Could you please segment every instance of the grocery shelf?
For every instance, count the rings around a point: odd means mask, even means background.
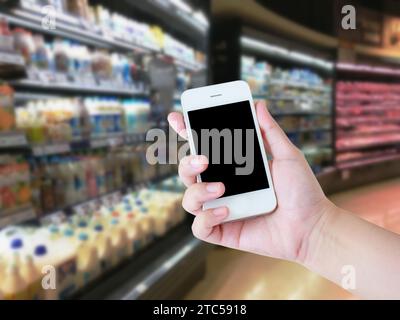
[[[27,88],[44,90],[47,92],[65,92],[87,94],[102,94],[124,96],[143,96],[148,95],[148,91],[141,90],[133,87],[128,89],[126,88],[117,88],[110,86],[92,86],[79,84],[69,83],[56,83],[52,82],[46,83],[34,80],[24,79],[11,82],[11,85],[17,88],[29,89]]]
[[[0,51],[0,77],[4,80],[16,79],[20,78],[25,77],[26,73],[24,60],[22,56],[16,53]]]
[[[343,163],[337,163],[336,166],[338,169],[343,170],[355,168],[364,166],[369,165],[371,165],[383,162],[390,161],[400,160],[400,154],[393,154],[391,155],[384,155],[376,157],[369,158],[356,160],[350,160]]]
[[[25,222],[35,218],[36,216],[34,209],[32,207],[28,207],[7,214],[3,216],[0,216],[0,229],[5,227],[11,224],[17,224]]]
[[[300,63],[322,69],[331,72],[334,70],[334,66],[333,62],[303,53],[301,54],[293,50],[289,50],[288,48],[284,47],[261,40],[254,38],[246,36],[240,36],[240,43],[243,49],[247,51],[251,51],[255,52],[269,56],[273,56],[286,60]]]
[[[314,128],[304,128],[300,129],[290,130],[283,129],[287,134],[304,133],[313,132],[330,131],[333,129],[329,127],[316,127]]]
[[[125,145],[133,145],[145,141],[146,132],[138,133],[127,133],[129,134],[121,133],[111,134],[105,137],[101,137],[88,139],[80,139],[69,142],[63,142],[61,141],[52,143],[36,144],[29,144],[25,134],[21,132],[11,132],[7,133],[0,133],[0,149],[26,149],[30,151],[33,156],[44,156],[60,154],[76,151],[95,149],[120,146]]]
[[[281,112],[273,112],[271,111],[272,116],[277,116],[275,117],[282,116],[331,116],[331,113],[324,112],[302,111]]]
[[[383,101],[387,99],[388,97],[382,96],[383,97],[375,96],[358,97],[350,96],[348,97],[344,96],[335,97],[337,101],[342,101],[346,102],[350,101],[351,102],[362,102],[379,101]],[[399,95],[395,97],[392,96],[390,97],[390,101],[399,101],[400,103],[400,95]]]
[[[14,99],[17,101],[22,101],[39,100],[43,100],[60,98],[60,95],[54,94],[37,93],[31,92],[26,92],[18,91],[14,93]]]
[[[329,143],[324,143],[326,144],[309,144],[301,146],[301,151],[306,154],[318,153],[323,152],[327,149],[331,149],[332,147],[333,146]]]
[[[286,80],[276,79],[270,79],[268,83],[271,85],[278,85],[285,86],[302,89],[306,89],[312,91],[331,92],[332,90],[329,86],[319,85],[312,85],[305,83],[297,81]]]
[[[112,205],[118,202],[121,198],[121,196],[130,192],[143,188],[148,185],[150,185],[175,176],[175,174],[168,173],[168,174],[158,176],[147,181],[143,182],[137,182],[132,185],[126,186],[106,193],[95,197],[90,198],[71,204],[65,206],[61,208],[58,208],[53,211],[49,212],[45,212],[43,215],[42,221],[48,220],[49,221],[56,219],[61,215],[69,215],[75,212],[81,214],[86,214],[91,211],[97,210],[100,204],[108,205]]]
[[[148,246],[120,266],[103,276],[92,284],[88,286],[72,298],[87,299],[100,299],[125,300],[148,299],[168,299],[182,297],[201,277],[204,272],[205,264],[205,256],[210,246],[194,238],[191,232],[190,223],[188,219]]]
[[[289,96],[275,97],[277,96],[266,96],[265,98],[268,100],[276,100],[281,101],[279,100],[298,101],[308,101],[319,102],[323,103],[326,102],[330,104],[331,100],[326,98],[310,97]]]
[[[61,14],[57,13],[57,20],[56,28],[42,27],[42,15],[40,11],[34,9],[30,10],[17,8],[12,10],[9,14],[1,13],[0,17],[6,18],[9,24],[22,27],[42,33],[74,40],[78,41],[81,43],[101,48],[110,49],[116,49],[124,51],[134,51],[140,53],[150,53],[148,52],[162,53],[158,47],[145,46],[140,43],[133,43],[126,39],[120,39],[117,37],[102,33],[98,27],[89,24],[83,20],[72,17],[65,14]],[[192,71],[197,71],[205,67],[192,63],[187,62],[163,53],[163,54],[173,59],[177,65]],[[59,15],[62,19],[58,19]]]
[[[340,129],[340,127],[345,128],[350,126],[356,126],[362,124],[375,124],[375,125],[387,123],[400,123],[400,118],[383,118],[379,119],[375,118],[364,118],[360,117],[351,119],[352,120],[347,120],[348,118],[347,116],[346,122],[342,123],[338,123],[338,122],[341,117],[337,117],[336,120],[337,124],[336,124]]]
[[[25,134],[22,132],[3,132],[5,133],[0,133],[0,150],[3,149],[9,149],[14,148],[27,147],[28,143]]]
[[[24,60],[22,56],[18,54],[14,53],[4,52],[0,51],[0,67],[3,65],[7,65],[24,66]]]
[[[348,131],[350,132],[345,132],[341,133],[339,130],[337,133],[337,137],[341,138],[352,137],[357,137],[374,135],[377,136],[384,134],[392,134],[398,133],[400,132],[400,128],[396,129],[378,130],[369,131],[359,132],[356,131],[354,132]]]
[[[392,142],[385,141],[378,143],[368,144],[355,146],[347,147],[337,147],[336,150],[338,152],[344,152],[360,150],[372,149],[377,148],[381,148],[394,146],[399,145],[400,147],[400,140],[396,141],[392,141]]]
[[[10,14],[1,13],[0,17],[5,17],[10,24],[30,29],[38,32],[79,41],[79,42],[98,47],[110,49],[132,50],[142,52],[148,52],[153,51],[156,49],[144,47],[138,44],[133,44],[121,41],[117,41],[112,38],[101,34],[98,30],[98,34],[93,30],[88,30],[88,25],[82,21],[76,25],[72,25],[71,22],[67,22],[57,19],[56,28],[42,27],[42,18],[41,14],[33,11],[29,11],[25,9],[13,9]]]
[[[54,143],[50,144],[32,146],[31,148],[33,155],[38,156],[66,153],[74,151],[86,150],[121,146],[125,144],[130,145],[138,143],[144,141],[146,133],[127,134],[121,133],[111,134],[106,137],[100,138],[93,138],[86,140],[77,140],[69,143],[69,142]]]

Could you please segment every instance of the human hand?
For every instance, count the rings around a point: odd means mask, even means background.
[[[202,206],[204,202],[223,196],[225,186],[221,183],[196,183],[196,176],[207,169],[207,158],[203,156],[188,156],[182,159],[179,166],[179,174],[183,182],[187,187],[182,204],[185,210],[196,215],[192,227],[193,234],[201,240],[215,244],[268,256],[295,261],[302,263],[306,259],[308,244],[311,234],[322,227],[325,216],[330,212],[333,205],[325,196],[319,184],[302,153],[290,141],[267,110],[264,103],[257,103],[256,107],[257,115],[266,151],[274,157],[270,162],[270,167],[278,204],[277,208],[273,213],[238,221],[222,223],[225,218],[229,215],[228,208],[224,207],[203,211]],[[183,116],[177,112],[173,112],[168,116],[168,120],[173,129],[183,137],[187,137]]]

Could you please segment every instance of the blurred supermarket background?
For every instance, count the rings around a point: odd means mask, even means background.
[[[271,112],[290,138],[303,152],[324,189],[334,202],[385,228],[400,233],[400,1],[330,0],[279,0],[17,0],[0,2],[0,213],[0,299],[141,299],[145,298],[252,299],[355,298],[336,286],[299,266],[286,262],[210,246],[192,238],[190,226],[192,218],[183,212],[181,201],[184,188],[177,177],[177,165],[150,165],[146,160],[146,131],[154,127],[168,132],[166,116],[170,110],[180,110],[180,93],[189,88],[242,78],[250,84],[255,100],[266,100]],[[351,4],[356,9],[356,29],[342,29],[343,6]],[[56,290],[41,290],[41,267],[52,264],[58,276],[45,281]]]

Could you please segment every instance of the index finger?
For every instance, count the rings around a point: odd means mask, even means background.
[[[170,125],[182,138],[187,139],[187,132],[183,117],[183,116],[181,113],[177,112],[171,112],[168,116],[168,121]]]

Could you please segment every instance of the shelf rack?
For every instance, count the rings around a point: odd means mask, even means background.
[[[39,81],[24,79],[11,82],[11,85],[19,90],[38,89],[47,92],[63,92],[67,93],[90,94],[103,95],[126,96],[148,96],[148,91],[141,90],[134,87],[130,88],[122,88],[107,86],[97,86],[93,85],[91,86],[79,84],[69,83],[44,83]],[[15,96],[18,98],[18,91]]]
[[[336,165],[339,170],[349,170],[366,166],[374,165],[379,163],[390,162],[398,160],[398,155],[394,154],[386,154],[390,151],[400,150],[400,140],[397,138],[389,139],[391,134],[395,134],[400,132],[400,119],[394,116],[395,112],[400,112],[395,103],[400,100],[400,96],[394,93],[389,87],[380,89],[379,91],[374,90],[370,87],[357,85],[364,82],[374,83],[377,85],[385,85],[389,86],[396,83],[399,75],[399,69],[361,65],[338,63],[337,68],[340,73],[340,81],[338,84],[336,99],[338,108],[337,112],[336,131],[340,132],[337,137],[338,142],[347,139],[357,139],[357,137],[382,137],[381,141],[371,142],[368,143],[360,141],[351,146],[341,147],[337,145],[336,149],[337,153],[344,154],[348,152],[360,152],[359,158],[344,160],[336,159]],[[357,125],[365,126],[369,124],[371,131],[357,131]],[[379,124],[391,124],[387,128],[383,127],[379,130],[375,130],[375,126]],[[368,77],[372,75],[380,77],[382,81],[371,81]],[[352,96],[344,94],[350,90],[353,94],[355,89],[360,94]],[[380,102],[384,102],[390,105],[375,105]],[[346,82],[349,83],[350,87],[344,86]],[[398,130],[394,127],[398,124]],[[367,153],[372,150],[374,153]]]
[[[172,59],[178,66],[183,67],[191,71],[198,71],[204,68],[204,66],[185,61],[166,54],[161,50],[154,46],[146,46],[139,43],[133,43],[127,39],[119,39],[104,33],[98,28],[92,25],[88,25],[85,21],[66,15],[61,15],[61,19],[57,19],[57,24],[55,29],[42,27],[42,15],[40,11],[33,9],[30,10],[18,8],[12,9],[10,13],[0,13],[0,17],[6,19],[12,25],[26,28],[37,32],[59,37],[75,40],[81,43],[100,48],[117,50],[126,52],[131,51],[139,53],[159,53]]]
[[[86,288],[84,292],[77,293],[73,298],[82,299],[130,300],[145,299],[172,299],[183,298],[185,293],[190,289],[194,279],[201,278],[205,271],[205,257],[211,246],[193,238],[190,229],[190,221],[187,221],[171,230],[163,237],[153,243],[111,272],[105,275]]]

